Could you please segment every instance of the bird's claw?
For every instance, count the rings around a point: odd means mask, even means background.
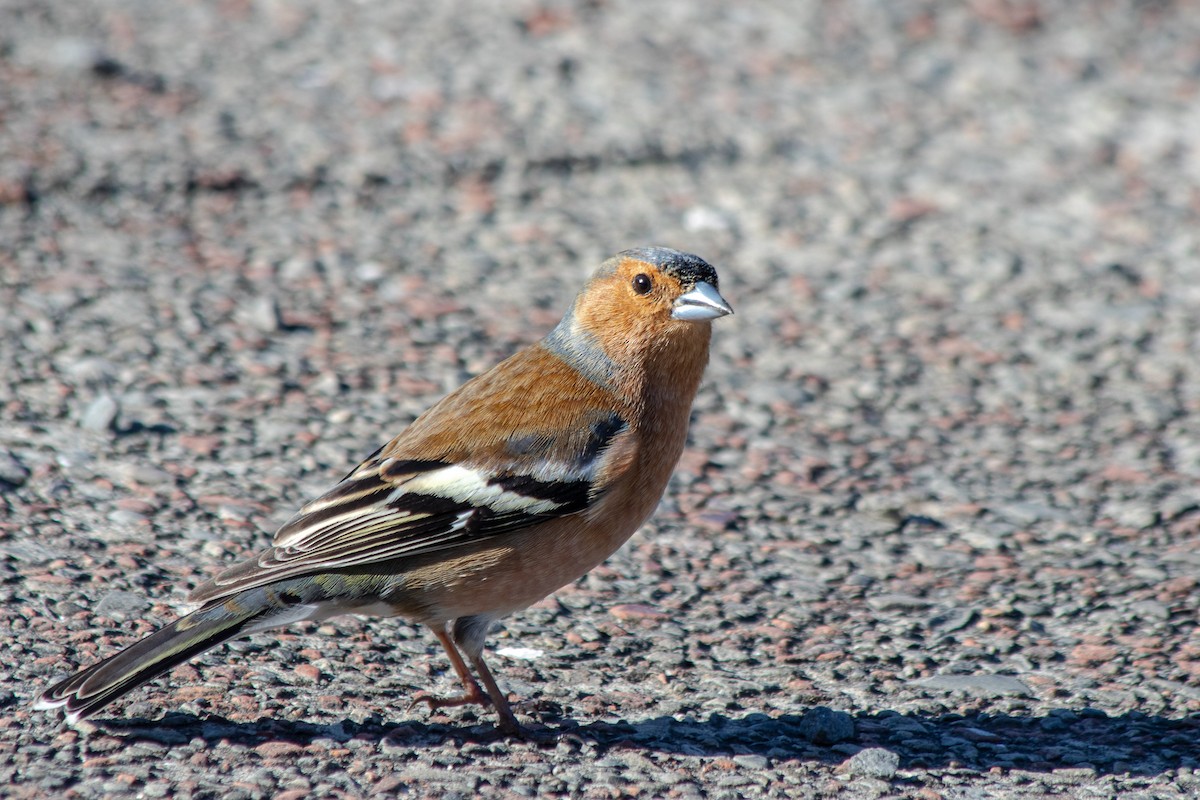
[[[439,696],[423,691],[414,696],[409,705],[409,710],[424,702],[432,712],[442,708],[463,706],[472,704],[486,706],[491,704],[490,698],[479,687],[474,687],[474,691],[447,697]]]

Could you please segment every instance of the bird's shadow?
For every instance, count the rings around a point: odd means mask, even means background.
[[[543,712],[540,723],[529,728],[530,742],[552,746],[565,742],[596,750],[633,749],[691,756],[761,755],[773,761],[802,760],[839,764],[860,749],[882,747],[899,755],[901,769],[957,768],[983,772],[995,768],[1046,772],[1066,768],[1093,768],[1099,774],[1155,775],[1200,763],[1200,715],[1172,718],[1132,712],[1115,717],[1087,708],[1054,710],[1037,716],[1013,716],[993,713],[945,714],[883,712],[846,714],[818,708],[802,714],[725,716],[716,713],[704,719],[660,717],[632,721],[580,723],[571,718]],[[232,721],[219,716],[173,713],[156,722],[134,719],[101,721],[106,733],[132,740],[150,740],[169,745],[183,745],[199,737],[210,743],[228,742],[252,746],[276,741],[307,745],[325,740],[332,746],[354,739],[376,741],[386,749],[421,749],[451,741],[492,743],[505,739],[489,722],[467,727],[418,721],[388,722],[378,717],[327,724],[264,718],[252,722]]]

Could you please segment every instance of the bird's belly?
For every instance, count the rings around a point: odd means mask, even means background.
[[[501,538],[498,542],[452,558],[443,556],[436,561],[405,570],[403,594],[410,606],[415,599],[423,609],[417,621],[435,624],[456,618],[483,614],[498,618],[532,605],[563,586],[574,581],[605,560],[627,540],[642,522],[646,514],[639,514],[620,525],[605,524],[601,529],[581,518],[565,518]]]

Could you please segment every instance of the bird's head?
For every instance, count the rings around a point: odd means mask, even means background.
[[[578,295],[570,311],[547,340],[547,344],[562,354],[574,353],[578,365],[592,373],[602,353],[611,365],[625,366],[646,365],[661,358],[688,361],[690,356],[706,358],[712,320],[734,313],[719,291],[716,270],[700,257],[662,246],[624,250],[603,263]]]
[[[734,312],[718,291],[718,277],[715,268],[697,256],[662,246],[624,250],[603,263],[576,300],[573,312],[584,329],[601,338],[616,337],[660,336],[686,332],[698,323],[705,323]]]

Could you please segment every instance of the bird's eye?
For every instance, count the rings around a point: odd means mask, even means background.
[[[645,274],[637,274],[632,281],[632,287],[636,294],[642,295],[646,294],[652,289],[652,283],[650,278]]]

